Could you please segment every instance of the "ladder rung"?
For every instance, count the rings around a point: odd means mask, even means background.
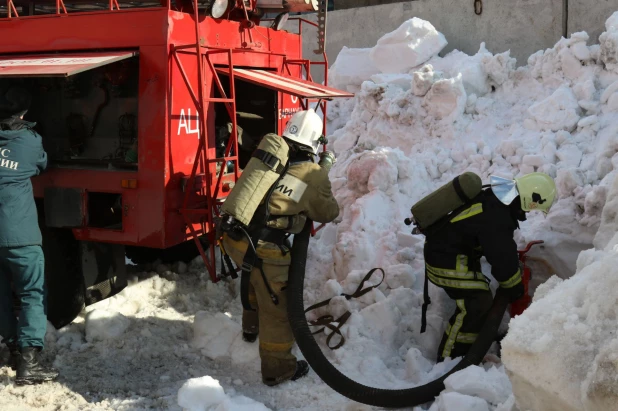
[[[237,156],[231,156],[229,157],[213,159],[209,159],[208,162],[211,163],[217,163],[230,161],[237,160]]]
[[[216,102],[231,103],[235,101],[234,99],[215,98],[204,98],[204,101],[209,102]]]

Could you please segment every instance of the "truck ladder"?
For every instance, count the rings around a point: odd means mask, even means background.
[[[199,142],[192,170],[186,185],[182,207],[180,211],[202,257],[211,279],[215,283],[221,279],[217,274],[216,266],[215,249],[217,242],[215,226],[215,218],[219,216],[219,210],[222,203],[216,199],[223,190],[223,176],[230,161],[234,163],[234,180],[237,181],[239,175],[237,130],[236,99],[234,80],[233,49],[207,49],[200,43],[201,35],[200,20],[198,15],[197,0],[194,0],[194,14],[196,38],[196,44],[178,47],[173,47],[172,52],[175,60],[189,90],[199,116]],[[208,137],[206,120],[208,108],[211,103],[224,103],[232,124],[231,134],[222,158],[210,158],[207,141]],[[178,56],[178,51],[194,48],[198,62],[198,85],[197,96],[194,91]],[[221,79],[210,58],[214,54],[226,54],[228,59],[227,69],[222,69],[229,76],[230,90],[229,97],[223,87]],[[205,95],[205,75],[207,68],[212,73],[215,84],[222,97],[216,98]],[[209,244],[208,257],[199,239],[198,233],[193,226],[195,216],[201,216],[202,233],[208,235]],[[202,178],[202,184],[196,184],[198,175]],[[216,177],[216,184],[213,190],[213,182]]]

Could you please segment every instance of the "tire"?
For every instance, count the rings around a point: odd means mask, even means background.
[[[37,201],[37,206],[39,217],[39,224],[43,239],[43,249],[45,260],[45,271],[47,294],[47,316],[49,321],[58,329],[70,324],[79,314],[85,306],[85,287],[81,267],[79,248],[79,243],[74,237],[71,229],[48,228],[45,224],[43,201]]]

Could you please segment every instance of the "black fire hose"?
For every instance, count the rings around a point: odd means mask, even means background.
[[[459,362],[452,370],[440,378],[422,386],[406,389],[392,390],[369,387],[351,380],[330,363],[315,340],[309,328],[304,311],[303,293],[307,253],[312,223],[309,219],[302,232],[294,236],[294,242],[291,254],[291,263],[288,287],[288,315],[295,338],[301,351],[311,367],[326,384],[342,395],[357,402],[369,405],[390,408],[410,407],[420,405],[434,400],[444,388],[444,380],[450,375],[471,365],[478,365],[482,360],[495,339],[500,324],[508,304],[508,299],[499,288],[486,321],[476,341],[471,347],[466,357]]]

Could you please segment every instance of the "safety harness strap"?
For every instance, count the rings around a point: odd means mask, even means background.
[[[424,285],[423,294],[424,301],[423,302],[422,308],[421,329],[421,333],[425,333],[427,324],[426,317],[428,307],[431,303],[431,300],[428,294],[428,285],[429,281],[428,278],[427,265],[426,265]]]
[[[254,157],[260,160],[278,174],[282,173],[285,167],[286,166],[281,163],[280,159],[268,152],[260,149],[256,149],[252,155]]]
[[[453,186],[457,194],[461,200],[465,203],[469,202],[470,198],[466,195],[461,185],[459,180],[459,176],[458,176],[454,178],[453,182]]]
[[[263,269],[263,260],[258,257],[256,247],[259,241],[263,238],[267,238],[266,233],[277,230],[263,229],[249,239],[250,243],[249,244],[243,260],[241,279],[241,301],[244,309],[250,311],[255,311],[249,301],[249,292],[250,278],[253,268],[258,268],[265,286],[274,305],[278,305],[278,298],[272,289],[267,279]]]
[[[326,328],[332,331],[326,338],[326,345],[332,350],[336,350],[345,344],[345,338],[340,330],[351,316],[351,312],[347,311],[336,320],[332,315],[324,315],[307,323],[311,326],[323,327],[311,333],[315,335],[324,332]],[[340,294],[348,300],[361,297],[381,285],[385,278],[385,271],[381,268],[374,268],[367,273],[353,294]],[[382,278],[378,284],[365,288],[365,284],[373,275],[378,270],[382,272]],[[332,298],[315,304],[309,307],[305,310],[305,314],[316,309],[329,305]],[[331,340],[336,333],[339,337],[339,343],[333,346],[331,344]]]

